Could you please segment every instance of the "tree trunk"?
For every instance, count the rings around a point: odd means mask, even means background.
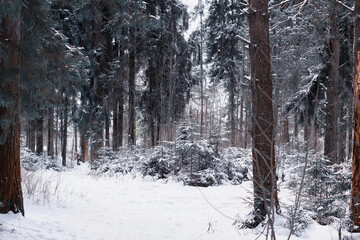
[[[203,23],[203,12],[204,8],[202,2],[202,0],[199,0],[199,4],[198,5],[200,8],[200,55],[200,81],[200,135],[201,139],[204,133],[204,83],[205,77],[204,79],[203,59],[203,40],[204,36]]]
[[[240,108],[239,112],[240,110],[239,125],[239,143],[242,148],[244,145],[244,137],[243,135],[244,131],[243,127],[244,123],[243,125],[244,120],[243,119],[244,103],[244,92],[245,92],[243,89],[241,96],[240,104]]]
[[[283,133],[282,142],[285,144],[289,144],[290,140],[289,129],[289,120],[286,112],[285,115],[283,122]]]
[[[354,114],[353,109],[352,107],[348,107],[348,114],[349,116],[347,126],[347,145],[348,152],[347,153],[347,159],[351,159],[352,158],[353,150],[353,118]]]
[[[89,160],[88,139],[85,134],[81,133],[80,136],[80,141],[81,161],[83,162],[87,162]]]
[[[247,99],[246,102],[245,122],[244,144],[244,148],[247,149],[248,145],[251,126],[250,119],[252,105],[251,107],[250,92],[249,88],[248,90],[247,88],[245,93],[247,97],[245,98]]]
[[[324,154],[327,159],[330,160],[331,164],[337,163],[337,151],[338,147],[337,138],[338,112],[338,88],[339,70],[340,52],[340,48],[339,25],[337,16],[338,14],[337,7],[337,3],[332,0],[333,9],[334,9],[331,15],[331,22],[330,34],[331,36],[329,53],[330,51],[330,71],[329,78],[327,82],[327,94],[326,117],[325,133],[324,144]]]
[[[353,142],[353,147],[352,170],[352,181],[350,201],[350,217],[353,222],[355,226],[360,227],[360,17],[354,17],[355,21],[354,46],[354,59],[355,63],[354,66],[355,70],[354,75],[354,107]],[[360,15],[360,0],[355,0],[354,16]]]
[[[264,220],[266,215],[271,214],[274,208],[279,209],[277,194],[276,179],[276,168],[274,150],[274,138],[273,134],[274,128],[272,90],[272,84],[270,66],[269,24],[268,4],[268,0],[249,0],[249,19],[250,49],[252,100],[252,132],[253,144],[252,148],[253,164],[254,203],[254,213],[256,217],[254,226]]]
[[[344,101],[340,101],[339,104],[339,122],[340,120],[338,139],[338,159],[337,157],[338,162],[336,163],[343,163],[346,159],[346,147],[347,140],[346,142],[347,136],[347,128],[346,126],[347,122],[345,119],[346,114],[346,110],[345,106]]]
[[[64,114],[63,122],[63,126],[62,131],[63,129],[62,136],[62,165],[65,166],[66,166],[66,162],[67,144],[67,133],[68,115],[68,99],[66,95],[65,99]]]
[[[59,127],[59,109],[57,106],[56,111],[55,127],[55,156],[58,157],[58,143]]]
[[[21,63],[20,51],[19,50],[21,22],[20,21],[20,11],[11,16],[7,15],[2,17],[2,25],[3,31],[0,37],[1,45],[3,45],[6,59],[0,56],[0,91],[4,91],[11,94],[7,107],[0,106],[0,120],[3,122],[0,125],[0,213],[7,213],[12,210],[15,213],[21,212],[24,216],[23,195],[21,185],[20,160],[20,127],[19,110],[20,106],[19,87],[20,75],[19,71]]]
[[[39,155],[43,153],[43,116],[42,112],[41,112],[39,117],[37,118],[36,123],[36,154],[38,154]]]
[[[35,153],[36,139],[36,121],[34,120],[30,120],[30,124],[29,129],[31,130],[29,130],[30,132],[29,147],[32,152]]]
[[[113,151],[117,151],[119,149],[118,130],[118,102],[116,99],[115,102],[113,106],[113,126],[112,139],[113,137],[112,145]]]
[[[119,147],[123,146],[123,134],[124,128],[123,124],[124,118],[124,95],[123,78],[120,83],[121,85],[119,91],[119,97],[118,114],[118,135],[117,133],[118,141],[118,145]]]
[[[231,146],[235,146],[236,131],[235,120],[235,93],[236,89],[235,82],[235,76],[232,76],[230,79],[230,92],[229,97],[230,107],[229,112],[230,110],[229,116],[230,114],[230,142]]]
[[[136,123],[135,102],[135,83],[136,67],[135,63],[136,59],[136,42],[135,29],[131,27],[130,32],[130,40],[132,47],[132,48],[129,54],[129,86],[129,105],[128,128],[129,126],[128,135],[128,143],[131,147],[131,145],[136,145]]]
[[[110,146],[110,121],[109,110],[105,105],[105,147],[109,148]]]
[[[52,157],[53,159],[54,155],[54,113],[53,108],[49,108],[48,125],[48,139],[47,150],[48,156]]]

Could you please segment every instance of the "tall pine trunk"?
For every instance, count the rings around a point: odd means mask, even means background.
[[[251,75],[252,101],[252,134],[253,144],[252,148],[253,166],[254,202],[255,223],[252,227],[257,225],[273,212],[274,206],[279,211],[276,182],[276,168],[274,150],[274,138],[273,134],[274,130],[273,107],[272,94],[272,84],[270,66],[269,24],[268,4],[268,0],[249,0],[249,15],[250,51]]]
[[[35,153],[36,141],[36,121],[34,120],[30,120],[29,133],[30,131],[29,136],[29,149],[33,152]]]
[[[337,138],[338,112],[338,91],[339,68],[340,56],[340,47],[339,26],[337,17],[338,13],[337,8],[335,0],[332,0],[333,11],[330,17],[331,22],[330,35],[331,33],[330,47],[329,51],[330,55],[330,74],[329,78],[327,82],[327,94],[326,117],[325,133],[324,146],[324,154],[327,159],[329,159],[332,164],[337,162],[337,143],[338,145]]]
[[[37,118],[36,123],[36,154],[40,155],[41,154],[43,153],[43,121],[43,116],[42,112],[40,112],[40,116]]]
[[[66,166],[66,161],[67,161],[66,157],[67,149],[67,135],[68,117],[68,98],[66,95],[65,100],[63,124],[62,130],[63,130],[61,134],[62,134],[62,165],[65,166]]]
[[[49,113],[48,120],[48,139],[47,150],[48,156],[53,157],[54,157],[54,113],[53,108],[49,108],[49,110],[48,115]]]
[[[231,146],[235,146],[236,134],[236,128],[235,123],[236,125],[235,116],[235,94],[236,88],[235,77],[233,73],[232,76],[230,78],[230,87],[229,91],[230,91],[229,97],[230,107],[229,111],[230,123],[230,142]]]
[[[1,48],[3,48],[7,58],[3,59],[0,55],[0,91],[4,91],[12,93],[8,101],[9,105],[0,107],[0,119],[2,123],[0,126],[0,213],[7,213],[12,210],[15,213],[21,212],[24,216],[23,195],[21,185],[20,160],[20,131],[19,108],[20,108],[19,93],[20,70],[21,60],[19,48],[21,23],[20,20],[20,10],[15,10],[14,16],[5,15],[2,19],[2,24],[3,32],[0,34]],[[14,75],[14,69],[16,73]]]
[[[131,29],[130,27],[130,40],[132,48],[129,54],[129,60],[128,64],[129,70],[128,82],[129,86],[129,104],[128,125],[128,143],[131,147],[131,145],[136,145],[136,123],[135,102],[135,83],[136,67],[135,63],[136,59],[136,41],[135,30],[133,26]]]
[[[354,59],[355,63],[354,66],[355,70],[354,75],[354,108],[353,141],[353,147],[352,170],[352,181],[350,201],[350,217],[353,222],[355,226],[360,227],[360,18],[356,16],[355,20],[354,47]],[[355,0],[354,16],[360,15],[360,0]]]

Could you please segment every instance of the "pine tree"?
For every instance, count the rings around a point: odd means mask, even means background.
[[[360,227],[360,104],[360,85],[359,87],[360,79],[360,22],[360,18],[355,18],[355,22],[354,47],[354,69],[355,67],[354,76],[354,122],[353,129],[354,133],[353,144],[352,174],[351,194],[350,199],[350,209],[351,213],[350,217],[356,227]],[[357,16],[360,14],[360,0],[355,1],[354,15]]]
[[[252,145],[253,166],[254,202],[254,210],[255,218],[252,226],[256,226],[264,219],[266,215],[271,216],[275,208],[279,212],[279,204],[277,194],[277,187],[276,166],[274,150],[274,137],[273,132],[274,130],[272,98],[272,84],[270,66],[269,20],[268,5],[268,0],[251,0],[249,3],[249,22],[250,44],[251,77],[252,99],[252,120],[253,124],[252,129],[253,147]]]
[[[245,24],[244,10],[242,5],[236,2],[228,0],[223,0],[221,1],[212,1],[209,10],[209,16],[206,22],[207,32],[208,32],[207,36],[208,60],[211,64],[210,74],[212,82],[223,82],[229,95],[228,101],[228,105],[230,132],[230,142],[232,146],[235,146],[236,136],[236,123],[239,121],[236,119],[237,101],[236,97],[239,91],[238,83],[243,71],[241,64],[244,60],[245,53],[241,51],[240,39],[239,36],[243,35]],[[246,79],[240,79],[244,83]]]
[[[19,47],[21,40],[21,13],[22,1],[1,1],[0,4],[0,54],[0,95],[2,100],[0,102],[0,213],[5,213],[12,211],[15,213],[20,212],[24,215],[24,210],[22,190],[21,185],[20,162],[20,121],[19,117],[20,101],[19,89],[21,74],[20,76],[21,57]]]

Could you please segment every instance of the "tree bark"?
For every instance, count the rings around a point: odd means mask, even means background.
[[[136,41],[135,30],[132,26],[132,28],[130,28],[130,40],[132,48],[129,54],[129,78],[128,82],[129,86],[129,105],[128,126],[129,127],[128,134],[128,143],[131,147],[131,145],[136,145],[136,123],[135,102],[135,83],[136,67],[135,63],[136,59]]]
[[[29,147],[32,152],[35,153],[36,141],[36,121],[34,120],[30,120],[30,124],[29,129],[30,132]]]
[[[339,73],[340,49],[339,24],[337,18],[338,13],[337,8],[337,3],[332,0],[333,9],[334,9],[330,17],[331,21],[330,36],[331,34],[330,47],[329,51],[330,53],[330,71],[329,78],[327,82],[327,94],[326,117],[325,133],[324,144],[324,154],[327,159],[329,159],[331,164],[337,163],[337,151],[338,147],[337,138],[338,114],[338,85]]]
[[[105,147],[110,147],[110,119],[109,110],[105,105]]]
[[[233,77],[230,77],[230,92],[229,96],[230,106],[229,112],[230,118],[230,142],[231,146],[235,146],[236,133],[235,118],[235,93],[236,89],[235,76],[231,76]]]
[[[290,140],[289,129],[289,120],[286,112],[285,115],[283,122],[283,133],[282,142],[285,144],[289,144]]]
[[[48,139],[47,150],[48,156],[52,157],[53,159],[54,155],[54,112],[53,108],[49,108],[48,125]]]
[[[88,139],[85,134],[81,133],[80,136],[80,141],[81,161],[83,162],[87,162],[89,160]]]
[[[68,98],[66,95],[65,100],[64,113],[63,126],[62,131],[63,129],[62,136],[62,165],[65,166],[66,166],[66,162],[67,144],[67,133],[68,115]]]
[[[121,79],[120,83],[119,96],[118,115],[117,114],[118,124],[118,132],[117,136],[118,140],[118,146],[121,147],[123,146],[123,134],[124,128],[123,124],[124,118],[124,94],[123,79]]]
[[[355,70],[354,75],[354,105],[353,142],[352,174],[352,180],[350,202],[350,218],[354,223],[355,226],[360,227],[360,17],[359,19],[360,11],[360,0],[355,0],[355,5],[354,12],[355,20],[354,47],[354,59],[355,63],[354,66]]]
[[[0,35],[1,47],[3,48],[7,58],[5,59],[0,56],[0,91],[5,91],[10,94],[9,105],[0,107],[0,120],[3,124],[0,124],[0,213],[7,213],[12,210],[15,213],[21,212],[24,216],[23,196],[21,187],[20,152],[20,126],[19,113],[20,103],[19,88],[21,59],[19,49],[21,25],[20,16],[20,9],[12,16],[7,15],[2,17],[2,25],[3,31]],[[13,74],[14,70],[17,73]]]
[[[40,112],[40,116],[37,118],[36,123],[36,154],[40,155],[41,154],[43,153],[43,121],[43,116],[42,112]]]
[[[112,144],[113,151],[117,151],[119,147],[118,132],[118,100],[115,100],[113,107],[113,124],[112,122],[113,127],[112,138],[113,139]]]
[[[57,106],[56,111],[55,127],[55,156],[58,157],[58,144],[59,128],[59,109]]]
[[[249,15],[250,51],[251,73],[252,103],[252,132],[253,144],[252,148],[253,164],[254,203],[254,212],[257,218],[255,225],[257,225],[264,219],[266,215],[271,213],[274,206],[279,210],[276,182],[276,168],[274,150],[274,138],[273,134],[274,128],[272,90],[272,84],[270,66],[269,24],[268,4],[268,0],[249,0]]]

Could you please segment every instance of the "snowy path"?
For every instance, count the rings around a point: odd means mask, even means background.
[[[70,171],[59,173],[49,170],[36,173],[32,181],[36,181],[36,177],[43,179],[43,183],[39,184],[37,193],[33,195],[25,194],[25,201],[26,219],[19,214],[0,214],[0,240],[101,240],[105,239],[112,240],[257,240],[258,233],[264,228],[242,230],[238,231],[233,225],[234,220],[224,217],[209,204],[206,199],[222,213],[231,218],[236,218],[238,213],[243,220],[251,209],[251,193],[252,185],[250,181],[246,182],[239,186],[227,185],[205,188],[199,188],[184,186],[179,183],[172,182],[164,183],[160,181],[155,182],[146,178],[117,175],[113,177],[100,177],[90,176],[88,167],[84,165]],[[330,226],[321,226],[317,224],[310,224],[300,237],[293,236],[292,239],[337,239],[337,230]],[[289,231],[285,226],[285,217],[278,217],[275,223],[277,239],[282,240],[287,239]],[[291,202],[294,196],[291,192],[284,190],[279,193],[282,201]],[[50,185],[52,196],[44,195],[42,190]],[[348,235],[355,239],[360,239],[359,235]],[[53,188],[60,183],[56,192]],[[23,186],[26,193],[27,187]]]
[[[12,214],[8,216],[0,215],[0,240],[15,239],[80,239],[88,240],[93,239],[146,240],[192,240],[203,240],[239,239],[239,234],[232,225],[233,221],[222,216],[207,203],[202,194],[219,210],[230,217],[235,218],[237,213],[248,211],[243,199],[251,195],[243,187],[230,185],[208,188],[198,188],[183,186],[179,183],[148,182],[139,178],[133,179],[129,176],[94,178],[78,171],[61,173],[61,186],[59,190],[59,196],[55,197],[48,203],[34,203],[34,199],[26,199],[25,203],[26,211],[26,218]]]

